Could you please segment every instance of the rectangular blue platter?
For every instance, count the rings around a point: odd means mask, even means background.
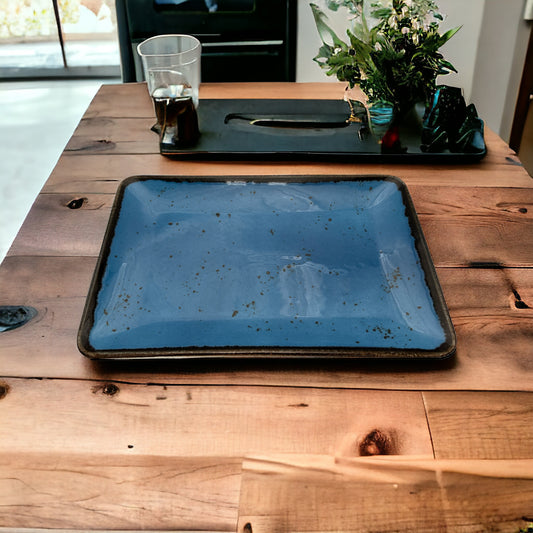
[[[196,357],[295,357],[444,358],[455,351],[455,334],[442,293],[408,190],[398,178],[384,176],[268,177],[192,178],[139,176],[126,179],[119,188],[88,296],[78,335],[78,347],[85,356],[98,359]]]

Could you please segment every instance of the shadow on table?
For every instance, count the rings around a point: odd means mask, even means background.
[[[92,361],[95,371],[109,376],[114,373],[163,374],[237,374],[252,373],[256,374],[277,372],[282,373],[356,373],[397,374],[448,371],[455,369],[458,365],[456,355],[441,359],[387,359],[383,358],[375,359],[334,358],[269,358],[265,357],[243,358],[166,359],[118,360],[106,360]]]

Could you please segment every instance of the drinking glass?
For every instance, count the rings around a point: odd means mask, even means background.
[[[160,143],[179,147],[193,144],[198,140],[199,134],[197,113],[201,66],[201,42],[191,35],[176,34],[174,35],[160,35],[149,38],[138,45],[137,49],[142,61],[144,76],[147,83],[149,93],[152,97],[157,123],[154,129],[160,133]]]

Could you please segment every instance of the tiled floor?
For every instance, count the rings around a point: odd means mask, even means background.
[[[93,97],[102,83],[118,83],[118,79],[104,80],[40,81],[28,82],[0,82],[0,262],[4,258],[36,196],[53,169],[63,149]]]
[[[7,68],[31,69],[53,68],[63,68],[63,61],[59,43],[54,41],[40,42],[30,42],[19,42],[11,44],[3,42],[0,48],[0,68]],[[119,72],[120,56],[117,38],[104,40],[76,41],[66,41],[65,46],[66,57],[69,67],[92,66],[99,68],[105,66],[114,66]]]

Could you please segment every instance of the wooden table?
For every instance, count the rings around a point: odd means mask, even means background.
[[[153,122],[151,102],[143,84],[103,86],[88,109],[32,209],[0,269],[0,305],[27,305],[38,309],[38,315],[26,325],[0,334],[0,530],[158,530],[257,533],[289,532],[404,531],[517,532],[533,519],[533,182],[509,147],[491,131],[485,131],[489,153],[481,163],[464,166],[389,165],[309,162],[179,162],[158,155],[158,137],[149,130]],[[98,363],[81,356],[75,343],[79,322],[117,186],[127,176],[142,174],[197,176],[216,175],[348,175],[377,173],[396,175],[409,186],[457,332],[457,356],[447,361],[419,362],[333,361],[259,361]],[[214,84],[201,86],[201,98],[342,98],[342,85],[332,84]]]

